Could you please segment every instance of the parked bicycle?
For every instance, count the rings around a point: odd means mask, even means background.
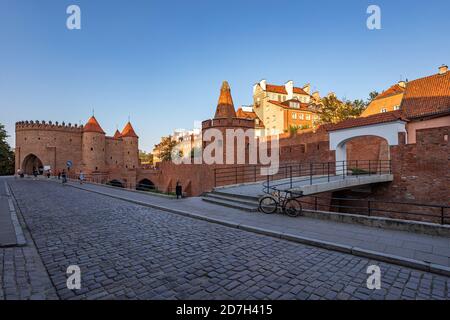
[[[281,208],[281,212],[286,214],[291,217],[296,217],[302,214],[302,207],[301,203],[297,199],[303,197],[303,192],[295,192],[286,190],[282,191],[278,190],[269,195],[262,197],[259,202],[259,210],[264,213],[271,214],[277,212],[279,207]]]

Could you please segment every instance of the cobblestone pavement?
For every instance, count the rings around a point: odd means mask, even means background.
[[[55,289],[28,232],[25,230],[23,220],[19,217],[26,239],[26,246],[14,247],[0,248],[0,300],[7,299],[7,300],[28,299],[58,299]],[[0,179],[0,183],[3,184],[4,179]]]
[[[10,184],[39,253],[60,298],[67,299],[265,299],[449,299],[450,278],[340,253],[311,247],[168,213],[66,186],[40,181],[11,180]],[[382,289],[369,291],[366,286],[366,268],[372,264],[380,266],[382,274]],[[81,290],[70,290],[66,288],[66,268],[74,263],[81,268]],[[3,265],[9,264],[10,256],[3,253]]]

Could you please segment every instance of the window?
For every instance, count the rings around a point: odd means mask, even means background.
[[[301,153],[305,153],[306,151],[306,144],[301,144],[300,147],[300,151]]]
[[[292,113],[292,119],[297,119],[297,114],[296,113]]]
[[[382,108],[381,111],[381,113],[383,113],[387,112],[387,109],[386,108]]]
[[[310,114],[306,114],[306,120],[311,120],[311,118]]]
[[[302,113],[299,114],[299,119],[302,120],[304,119],[304,114]]]
[[[398,110],[401,108],[399,107],[401,106],[397,105],[393,107],[394,110]]]
[[[282,102],[281,101],[281,95],[278,95],[278,101]]]

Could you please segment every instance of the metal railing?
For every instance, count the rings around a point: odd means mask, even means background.
[[[295,186],[306,185],[312,185],[321,182],[330,182],[349,177],[369,176],[373,175],[390,174],[392,173],[390,160],[349,160],[345,161],[312,163],[289,165],[281,167],[277,174],[271,175],[267,175],[263,187],[263,191],[267,193],[274,191],[282,191],[294,188]]]
[[[340,212],[350,214],[356,214],[360,215],[394,218],[417,221],[436,223],[443,225],[450,224],[450,206],[446,205],[432,204],[428,204],[409,202],[390,201],[359,198],[360,199],[352,198],[326,197],[316,196],[306,196],[297,200],[301,202],[304,208],[316,211],[323,211]]]
[[[391,173],[391,160],[347,160],[349,161],[327,162],[321,162],[317,163],[311,162],[306,162],[281,165],[277,173],[272,175],[267,175],[261,174],[261,169],[265,167],[261,165],[248,165],[220,168],[214,169],[214,186],[221,186],[253,182],[264,182],[266,188],[272,189],[277,186],[286,188],[292,188],[294,183],[307,180],[311,185],[319,179],[329,181],[338,177],[344,178],[348,176],[370,175]],[[278,180],[282,180],[277,183],[271,183]]]

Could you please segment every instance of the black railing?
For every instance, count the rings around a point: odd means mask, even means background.
[[[297,186],[312,185],[316,183],[335,181],[341,179],[345,179],[350,176],[353,177],[387,174],[392,173],[390,160],[349,160],[345,161],[312,163],[289,165],[281,167],[277,174],[267,175],[263,184],[264,192],[269,193],[273,191],[292,189]]]
[[[248,165],[220,168],[216,168],[214,171],[215,186],[221,186],[254,182],[264,182],[266,188],[272,189],[279,186],[285,189],[293,187],[295,183],[308,180],[311,185],[319,179],[323,181],[330,181],[339,177],[345,178],[347,176],[371,175],[391,173],[391,164],[390,160],[347,160],[349,161],[329,162],[321,162],[319,163],[307,162],[291,164],[285,164],[280,166],[277,173],[271,175],[263,174],[260,170],[267,167],[260,165]],[[275,183],[278,180],[282,180]]]
[[[364,199],[329,197],[311,196],[296,199],[302,203],[304,208],[316,211],[327,211],[361,215],[394,218],[442,224],[450,224],[450,206],[446,205],[417,203],[411,202],[404,202]]]

